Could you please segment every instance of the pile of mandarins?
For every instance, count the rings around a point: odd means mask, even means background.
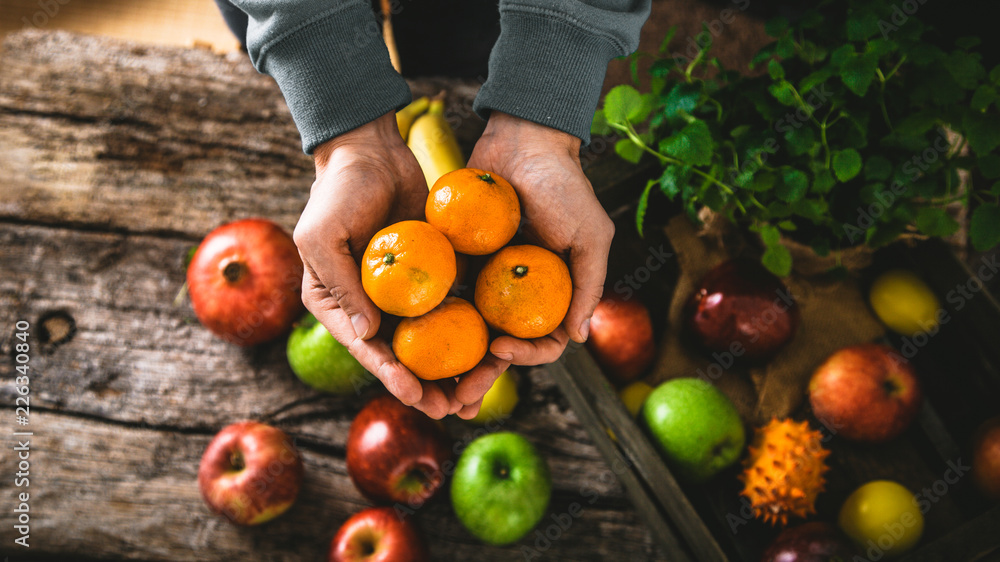
[[[493,173],[473,168],[463,168],[443,175],[431,186],[425,209],[426,222],[411,220],[395,223],[376,233],[365,251],[361,264],[362,284],[369,297],[383,312],[403,317],[392,338],[392,348],[399,361],[421,379],[434,380],[460,375],[474,368],[489,351],[489,327],[521,339],[545,337],[560,325],[570,305],[572,284],[565,261],[551,251],[532,245],[504,246],[515,236],[520,220],[520,205],[515,190],[505,179]],[[474,304],[449,294],[468,260],[465,256],[489,256],[475,280]]]

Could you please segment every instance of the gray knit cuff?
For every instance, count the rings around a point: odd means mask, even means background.
[[[302,138],[303,150],[308,154],[325,141],[369,122],[391,111],[405,106],[411,99],[411,93],[404,79],[392,68],[387,49],[371,9],[366,3],[354,3],[320,14],[261,48],[259,68],[274,78],[281,89]]]
[[[620,54],[621,48],[609,37],[594,33],[555,15],[513,11],[501,15],[501,33],[491,53],[488,78],[477,95],[473,108],[485,120],[493,109],[574,135],[587,144],[590,139],[590,128],[609,61]]]

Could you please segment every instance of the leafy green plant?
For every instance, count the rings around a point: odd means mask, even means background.
[[[945,237],[960,228],[946,207],[959,202],[973,209],[969,230],[971,244],[982,251],[1000,243],[1000,67],[984,69],[975,37],[960,38],[949,51],[927,40],[933,29],[913,16],[898,24],[891,2],[852,0],[846,3],[821,2],[793,22],[780,17],[766,23],[766,32],[776,39],[754,56],[748,73],[725,70],[710,54],[710,40],[692,60],[666,55],[673,31],[664,39],[659,56],[651,66],[649,92],[624,84],[609,91],[594,118],[592,133],[620,135],[614,150],[631,163],[648,154],[662,165],[662,174],[648,183],[640,198],[635,222],[641,234],[650,198],[657,190],[673,201],[679,199],[693,221],[705,207],[759,234],[765,246],[762,263],[780,276],[791,272],[791,254],[780,242],[783,235],[809,245],[820,255],[859,244],[877,247],[908,233]],[[699,39],[710,38],[707,28]]]

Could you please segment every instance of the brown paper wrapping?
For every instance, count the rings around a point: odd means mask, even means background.
[[[872,341],[884,335],[884,329],[870,311],[855,279],[848,276],[805,276],[795,273],[784,280],[800,308],[801,321],[794,339],[765,366],[748,370],[737,365],[722,369],[724,365],[682,340],[684,304],[704,274],[719,263],[746,250],[747,244],[730,230],[715,221],[699,232],[684,215],[673,218],[665,229],[677,255],[681,273],[669,307],[668,328],[649,382],[656,384],[677,377],[692,376],[704,378],[718,387],[730,397],[745,420],[752,424],[763,424],[772,417],[787,417],[799,408],[806,396],[808,381],[815,368],[834,351],[846,346]]]

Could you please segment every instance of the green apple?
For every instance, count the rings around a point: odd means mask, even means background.
[[[536,526],[546,512],[551,494],[551,479],[547,463],[524,437],[510,432],[499,432],[482,436],[471,442],[461,455],[456,466],[450,489],[453,508],[460,521],[475,536],[488,544],[503,545],[518,541]]]
[[[347,394],[360,391],[374,379],[349,352],[347,348],[338,342],[320,322],[311,314],[307,314],[297,322],[290,335],[287,344],[287,358],[290,366],[297,377],[312,388],[325,392],[340,394]]]
[[[509,417],[519,400],[517,389],[517,381],[514,375],[509,371],[504,371],[496,380],[489,390],[484,394],[480,410],[476,416],[468,421],[482,425],[490,421],[502,421]]]
[[[703,482],[737,461],[745,444],[745,433],[742,421],[734,405],[720,390],[702,379],[690,378],[676,378],[661,384],[648,396],[643,406],[643,419],[663,455],[669,464],[682,479],[693,482]]]

